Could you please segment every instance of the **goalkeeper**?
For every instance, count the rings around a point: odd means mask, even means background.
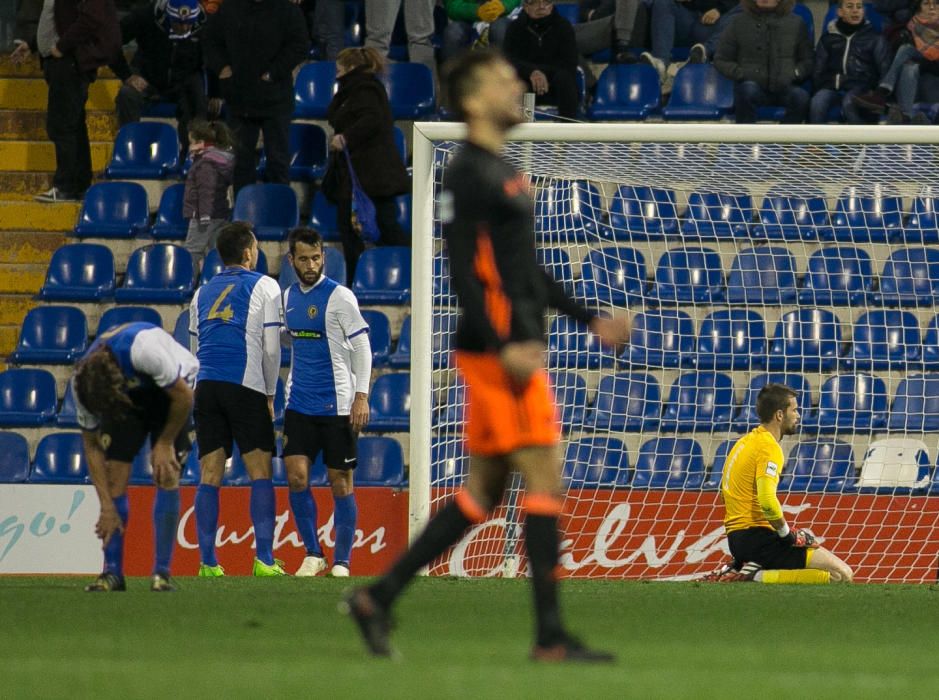
[[[766,384],[757,396],[756,411],[762,424],[738,441],[728,455],[722,475],[721,492],[725,507],[724,520],[730,551],[736,562],[747,562],[736,570],[729,568],[716,580],[725,581],[741,581],[754,580],[766,583],[820,583],[852,581],[853,573],[848,565],[832,553],[817,545],[811,531],[792,529],[786,520],[776,494],[783,462],[783,454],[780,444],[781,437],[796,433],[799,417],[795,391],[782,384]]]

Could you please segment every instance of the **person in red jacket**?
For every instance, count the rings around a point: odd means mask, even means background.
[[[86,122],[85,109],[90,83],[95,80],[98,69],[114,60],[121,47],[121,33],[114,0],[25,0],[18,14],[18,35],[11,58],[14,64],[23,63],[34,50],[39,53],[45,80],[48,86],[47,119],[47,133],[55,148],[56,168],[51,189],[36,196],[36,201],[44,202],[79,201],[92,182],[91,154]]]

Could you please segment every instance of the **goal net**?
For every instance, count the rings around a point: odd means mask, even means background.
[[[727,559],[719,485],[724,458],[735,441],[756,425],[755,396],[768,380],[796,389],[802,417],[799,432],[782,440],[786,461],[778,495],[790,524],[811,528],[825,546],[847,561],[861,581],[935,581],[939,543],[939,259],[939,150],[927,129],[697,125],[526,125],[514,130],[504,156],[531,180],[538,258],[575,297],[597,310],[628,310],[634,319],[631,343],[623,350],[605,348],[572,319],[548,314],[548,363],[563,429],[562,454],[566,494],[562,528],[562,567],[569,576],[686,579],[708,572]],[[416,124],[415,129],[414,283],[412,308],[411,519],[412,535],[463,481],[468,465],[461,438],[465,393],[449,358],[450,336],[459,307],[448,286],[446,255],[435,201],[448,160],[459,150],[459,124]],[[516,476],[502,505],[429,569],[431,574],[467,576],[525,576],[520,483]]]

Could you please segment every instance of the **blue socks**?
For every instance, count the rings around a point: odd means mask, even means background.
[[[342,564],[348,566],[350,560],[352,547],[355,535],[357,516],[357,508],[354,493],[343,497],[334,497],[334,513],[335,541],[334,564]]]
[[[273,545],[275,521],[275,495],[272,479],[258,479],[251,482],[250,513],[254,528],[256,544],[256,557],[263,563],[269,565],[274,564],[273,551]]]
[[[317,527],[317,508],[310,489],[309,488],[298,492],[290,491],[289,500],[296,526],[305,546],[307,556],[323,557],[322,550],[318,540]]]
[[[119,532],[114,532],[104,550],[104,571],[123,578],[123,555],[124,535]],[[126,529],[129,511],[128,496],[125,494],[113,499],[113,503]]]
[[[168,490],[158,488],[156,494],[153,513],[155,540],[155,563],[153,573],[169,576],[171,559],[174,547],[180,507],[180,498],[178,489]]]
[[[200,484],[197,489],[194,504],[201,563],[210,566],[217,566],[215,543],[218,524],[219,502],[219,487],[206,484]]]

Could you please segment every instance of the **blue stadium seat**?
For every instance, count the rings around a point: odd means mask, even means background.
[[[660,431],[697,432],[718,432],[728,430],[735,410],[733,384],[729,375],[716,372],[703,371],[685,373],[679,376],[671,386],[660,425]]]
[[[823,194],[805,195],[789,195],[771,191],[764,199],[757,213],[757,224],[750,228],[754,237],[771,240],[804,241],[815,241],[822,237],[830,237],[828,219],[827,205]]]
[[[399,126],[395,125],[393,129],[393,137],[396,148],[405,164],[410,164],[410,159],[408,154],[405,134]]]
[[[38,297],[45,300],[98,301],[113,296],[115,285],[115,266],[113,254],[109,248],[99,244],[79,243],[65,245],[57,249],[54,253],[48,267],[45,280]]]
[[[704,318],[698,337],[694,363],[700,369],[731,369],[738,370],[762,367],[765,362],[767,333],[763,319],[758,312],[747,309],[724,309],[713,312]]]
[[[632,488],[673,489],[701,489],[705,475],[703,452],[699,442],[690,438],[653,438],[642,444],[635,466],[635,472],[631,483]]]
[[[932,317],[927,325],[923,338],[921,363],[926,370],[935,370],[939,369],[939,315]]]
[[[81,484],[90,482],[84,453],[82,437],[79,432],[60,432],[46,435],[39,441],[30,472],[29,483],[58,483]]]
[[[550,384],[563,428],[567,432],[580,429],[584,423],[587,401],[586,381],[577,372],[557,371],[550,373]]]
[[[680,310],[662,309],[641,311],[633,318],[630,341],[622,356],[622,360],[629,365],[652,367],[677,367],[682,364],[689,367],[693,365],[695,339],[694,324],[688,313]]]
[[[933,305],[939,298],[939,250],[932,248],[913,247],[894,250],[886,262],[880,277],[880,290],[871,295],[873,303],[889,306]]]
[[[919,243],[932,244],[939,243],[939,225],[936,212],[939,207],[939,197],[935,196],[931,187],[926,186],[921,194],[913,199],[912,212],[903,226],[903,241],[907,243]]]
[[[810,39],[813,45],[815,44],[814,18],[811,9],[804,4],[800,3],[795,3],[792,10],[794,14],[798,15],[803,21],[806,27]]]
[[[357,264],[352,286],[352,290],[359,302],[363,304],[405,304],[410,301],[411,283],[411,249],[406,247],[378,247],[365,250]]]
[[[795,303],[797,297],[795,267],[795,259],[788,249],[782,247],[760,246],[741,250],[733,262],[727,283],[727,302],[731,303],[778,305]]]
[[[281,289],[283,291],[290,287],[293,284],[298,281],[296,273],[288,258],[288,254],[286,253],[281,257],[280,270],[278,276],[278,282]],[[344,278],[339,281],[343,282]]]
[[[344,285],[347,279],[347,270],[345,258],[341,249],[333,246],[324,246],[324,270],[326,275]]]
[[[82,356],[87,348],[88,330],[86,317],[80,308],[66,306],[42,306],[31,309],[24,318],[16,348],[10,358],[11,362],[17,364],[71,364]]]
[[[562,3],[554,4],[554,8],[558,15],[559,15],[568,21],[572,25],[577,24],[579,20],[579,13],[580,9],[577,3]]]
[[[279,241],[285,240],[289,230],[297,226],[299,222],[299,208],[296,195],[291,186],[283,184],[255,184],[242,187],[236,198],[231,220],[250,222],[258,240]]]
[[[854,325],[852,344],[851,348],[842,361],[844,367],[858,369],[904,369],[919,362],[921,348],[918,323],[915,315],[909,311],[891,310],[873,310],[860,316]]]
[[[802,424],[804,431],[825,433],[830,432],[867,432],[884,428],[886,424],[888,401],[887,389],[883,378],[862,374],[833,375],[821,385],[819,406],[816,412],[803,417]]]
[[[581,180],[553,180],[537,188],[535,196],[535,232],[540,238],[560,242],[585,242],[598,236],[607,229],[601,225],[602,209],[599,191],[595,185]]]
[[[570,290],[573,286],[574,277],[568,253],[563,248],[547,247],[539,247],[535,250],[537,262],[548,271],[552,278]],[[448,274],[448,270],[442,269],[435,272],[435,284],[438,274]],[[449,285],[447,280],[447,292],[449,295]]]
[[[368,309],[361,312],[364,319],[370,328],[368,333],[371,350],[373,366],[378,367],[387,365],[391,351],[391,334],[389,318],[381,311]]]
[[[434,487],[453,488],[461,486],[468,474],[469,468],[469,458],[464,452],[462,439],[450,439],[432,438],[431,451],[431,482]]]
[[[368,429],[374,431],[409,431],[410,393],[410,373],[404,372],[400,373],[382,375],[374,381],[369,399],[370,411],[370,417]]]
[[[389,355],[388,362],[392,367],[399,368],[407,368],[410,366],[411,344],[411,317],[409,314],[403,321],[396,346],[394,351]]]
[[[106,177],[116,179],[164,179],[176,176],[180,170],[180,146],[176,128],[164,122],[150,121],[127,123],[119,129],[114,145],[111,160],[105,171]]]
[[[562,369],[595,369],[601,367],[612,367],[615,363],[613,350],[602,347],[597,337],[588,331],[584,325],[567,316],[560,316],[552,321],[548,339],[548,367]]]
[[[666,251],[661,257],[657,265],[654,284],[648,296],[660,303],[683,304],[688,302],[707,303],[718,303],[724,300],[723,278],[720,255],[715,251],[708,248],[691,247]]]
[[[99,182],[90,187],[84,197],[76,226],[74,232],[77,237],[114,238],[131,238],[147,234],[150,228],[149,219],[149,208],[146,190],[137,182]]]
[[[652,375],[641,373],[623,373],[615,375],[604,375],[600,380],[597,390],[597,398],[585,421],[587,425],[597,430],[636,432],[656,429],[661,411],[661,394],[658,381]]]
[[[294,117],[306,119],[325,119],[327,115],[327,110],[336,89],[336,66],[334,61],[315,61],[303,65],[298,73],[294,82],[294,98],[295,104]]]
[[[177,343],[190,350],[191,340],[189,330],[189,308],[187,307],[180,312],[174,325],[173,336]]]
[[[628,455],[621,440],[610,437],[585,437],[567,444],[562,476],[565,489],[611,488],[618,485],[626,486],[630,479]]]
[[[661,94],[658,77],[653,67],[645,64],[617,64],[611,63],[602,72],[596,84],[594,100],[587,110],[587,116],[590,121],[607,121],[644,120],[658,110]]]
[[[752,214],[752,203],[749,194],[724,192],[696,191],[689,196],[687,213],[681,231],[693,241],[703,239],[748,237],[748,227]]]
[[[824,306],[831,305],[858,305],[866,303],[873,286],[873,273],[870,255],[864,250],[856,247],[842,246],[820,249],[809,256],[807,273],[798,297],[800,303]]]
[[[644,255],[635,249],[609,246],[590,251],[583,261],[581,269],[581,279],[575,283],[575,296],[585,300],[591,305],[596,302],[606,305],[625,306],[634,304],[641,300],[646,286],[646,269]]]
[[[709,63],[703,64],[686,64],[676,74],[668,103],[661,112],[666,120],[677,120],[698,121],[719,120],[732,111],[734,102],[734,84],[732,80],[722,75]]]
[[[888,193],[878,186],[873,193],[866,192],[860,188],[851,186],[845,189],[837,201],[835,211],[832,216],[832,227],[830,239],[855,243],[868,242],[888,242],[902,237],[902,199],[898,194]]]
[[[887,429],[911,432],[939,432],[939,375],[908,374],[899,384],[891,406]]]
[[[855,472],[853,452],[849,444],[836,440],[829,441],[812,441],[800,442],[789,454],[779,485],[780,490],[794,491],[838,493],[855,490]]]
[[[745,432],[761,424],[756,412],[756,401],[760,391],[766,384],[773,383],[783,384],[794,390],[797,394],[797,402],[800,414],[804,420],[809,415],[812,409],[812,396],[810,384],[802,374],[768,373],[754,376],[750,379],[742,401],[740,412],[734,420],[733,429],[739,432]]]
[[[389,63],[383,79],[388,96],[394,120],[420,120],[434,115],[436,110],[436,96],[433,76],[429,68],[421,63]]]
[[[51,373],[42,369],[20,368],[12,368],[0,372],[0,426],[21,427],[33,427],[47,425],[55,420],[57,397],[55,379]]]
[[[462,434],[463,430],[466,401],[465,394],[465,385],[458,381],[447,387],[443,400],[439,401],[435,392],[432,396],[432,428],[439,433],[453,433]]]
[[[321,178],[325,174],[328,162],[329,154],[326,132],[321,126],[307,123],[294,122],[290,124],[288,147],[289,159],[289,180],[294,181],[311,181]],[[265,179],[267,162],[266,153],[263,149],[257,170],[260,177]]]
[[[405,475],[403,451],[400,444],[392,438],[388,437],[369,436],[360,438],[357,445],[357,467],[355,471],[355,481],[357,486],[377,486],[397,488],[405,486],[407,480]]]
[[[194,290],[194,275],[192,258],[187,250],[174,244],[153,244],[134,250],[128,262],[126,275],[123,286],[115,291],[115,299],[119,302],[170,303],[183,303],[191,297]]]
[[[159,312],[153,307],[141,306],[118,306],[106,310],[100,317],[95,334],[97,336],[111,328],[127,323],[140,322],[147,322],[162,328],[162,318]]]
[[[803,308],[783,315],[777,325],[770,347],[767,366],[771,370],[812,371],[834,369],[841,351],[841,331],[839,319],[829,310],[809,308]]]
[[[677,234],[678,230],[678,219],[676,211],[675,194],[673,190],[655,187],[626,185],[620,185],[611,202],[609,227],[614,240],[656,240]]]
[[[337,211],[336,206],[327,200],[321,191],[317,191],[312,200],[309,226],[320,233],[324,241],[334,242],[339,240],[339,232],[337,220]]]
[[[73,428],[78,427],[76,402],[71,382],[67,382],[65,386],[65,392],[62,402],[55,419],[55,424],[61,428]]]
[[[713,462],[702,485],[702,489],[707,490],[720,490],[723,470],[727,457],[738,439],[732,438],[720,443],[715,453]]]
[[[167,188],[162,194],[154,223],[151,229],[151,234],[155,239],[178,240],[184,240],[188,231],[188,222],[182,215],[183,210],[185,183],[176,183]]]
[[[0,431],[0,483],[21,483],[27,481],[29,475],[30,465],[28,443],[25,437],[18,433],[7,431]]]
[[[207,283],[210,279],[223,270],[225,266],[217,249],[211,248],[207,253],[204,259],[199,281],[200,285]],[[255,271],[264,275],[268,275],[268,267],[267,258],[263,251],[259,247],[258,252],[258,258]]]

